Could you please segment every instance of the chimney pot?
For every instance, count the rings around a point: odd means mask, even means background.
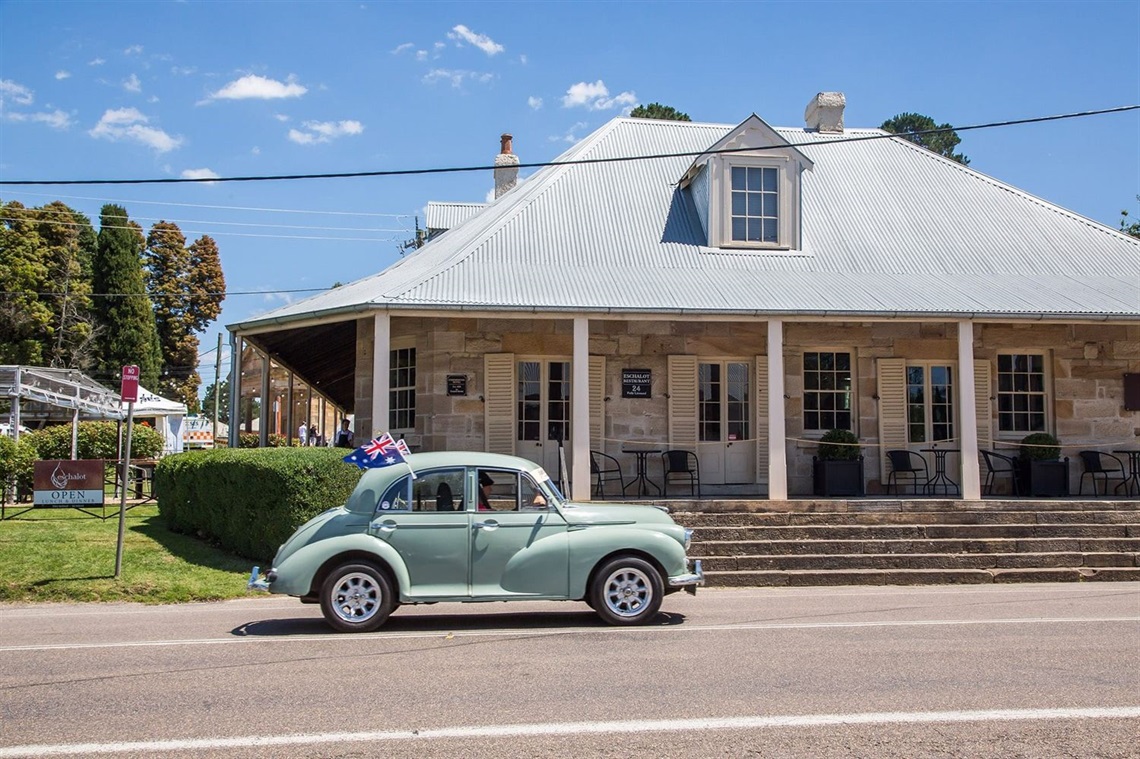
[[[844,130],[843,117],[845,102],[844,92],[820,92],[809,102],[805,110],[805,120],[807,128],[823,133],[837,133],[842,134]]]
[[[501,136],[501,154],[512,154],[512,135],[508,133],[503,133]]]

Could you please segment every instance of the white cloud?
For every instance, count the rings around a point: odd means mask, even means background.
[[[55,77],[56,80],[63,80],[71,77],[71,73],[65,70],[61,70],[56,72]]]
[[[24,122],[43,123],[52,128],[60,130],[66,129],[70,127],[72,123],[69,114],[58,109],[52,112],[22,113],[5,113],[5,118],[11,121],[18,122]]]
[[[562,100],[563,106],[567,108],[580,106],[592,110],[606,110],[616,107],[633,106],[637,104],[637,95],[630,90],[611,97],[608,89],[601,79],[593,83],[580,82],[571,86]]]
[[[198,67],[190,66],[174,66],[170,68],[172,74],[182,76],[188,76],[196,73]]]
[[[526,54],[520,54],[519,57],[519,61],[522,65],[526,65],[528,63],[528,59]]]
[[[254,146],[251,150],[251,154],[256,156],[260,155],[261,151],[259,146]]]
[[[91,60],[88,64],[90,66],[101,66],[106,62],[104,58],[96,58]]]
[[[280,122],[284,123],[290,121],[290,116],[283,114],[274,114],[274,118]]]
[[[475,33],[463,24],[454,26],[452,31],[448,33],[447,37],[458,42],[464,41],[480,49],[489,56],[493,56],[504,51],[504,47],[485,35]]]
[[[143,53],[143,46],[138,44],[127,47],[123,52],[127,55],[137,55]]]
[[[541,108],[543,104],[543,99],[537,97],[531,96],[527,98],[527,103],[530,108],[537,110]]]
[[[128,92],[141,93],[141,83],[136,74],[132,73],[130,77],[123,82],[123,86]]]
[[[465,80],[486,83],[492,81],[496,76],[491,73],[483,73],[466,70],[433,69],[422,78],[425,83],[433,84],[441,80],[448,81],[455,88],[459,88]]]
[[[428,54],[426,50],[418,50],[415,54],[416,60],[423,61],[428,58]]]
[[[231,100],[252,99],[279,99],[303,96],[307,92],[307,88],[296,82],[294,76],[290,75],[285,83],[257,75],[248,75],[229,83],[209,97],[213,99],[227,99]]]
[[[391,54],[396,55],[408,50],[416,48],[415,47],[414,43],[408,42],[399,45],[391,51]]]
[[[184,140],[180,137],[172,137],[163,130],[149,126],[147,117],[134,108],[108,109],[96,126],[88,133],[93,137],[115,141],[128,140],[138,142],[159,152],[164,153],[179,147]]]
[[[577,132],[588,127],[587,122],[576,122],[562,135],[554,135],[549,137],[547,141],[554,142],[566,142],[572,144],[579,142],[581,138],[575,134]]]
[[[12,80],[0,80],[0,109],[11,103],[18,105],[31,105],[34,100],[33,91]]]
[[[295,143],[304,145],[329,142],[342,136],[362,134],[364,127],[358,120],[343,120],[338,122],[329,121],[327,122],[307,121],[302,124],[306,131],[291,128],[288,133],[288,138]]]
[[[181,177],[185,179],[215,179],[220,178],[220,175],[208,168],[201,168],[199,169],[186,169],[181,172]]]

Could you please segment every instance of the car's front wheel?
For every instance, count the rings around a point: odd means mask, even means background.
[[[608,562],[598,570],[589,593],[589,603],[605,622],[615,625],[634,625],[646,623],[656,615],[661,605],[663,594],[663,585],[659,574],[655,568],[645,560],[633,557],[619,557]]]
[[[384,573],[371,564],[354,562],[340,565],[330,572],[322,585],[320,600],[322,612],[327,622],[339,632],[371,632],[382,626],[395,607],[395,599],[390,582]]]

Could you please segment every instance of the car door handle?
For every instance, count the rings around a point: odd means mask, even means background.
[[[499,528],[499,524],[491,519],[490,521],[479,522],[475,522],[472,526],[476,529],[484,529],[488,531],[493,531]]]
[[[390,533],[395,531],[397,527],[396,523],[388,522],[384,522],[379,520],[375,520],[370,524],[370,528],[381,533]]]

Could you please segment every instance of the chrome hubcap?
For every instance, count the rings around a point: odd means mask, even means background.
[[[363,573],[352,573],[342,577],[332,590],[332,605],[339,617],[347,622],[358,623],[365,621],[375,614],[380,605],[380,589],[372,577]]]
[[[652,588],[649,578],[642,572],[636,569],[625,568],[611,574],[607,580],[605,587],[605,601],[609,610],[620,616],[627,617],[635,616],[641,613],[652,598]]]

